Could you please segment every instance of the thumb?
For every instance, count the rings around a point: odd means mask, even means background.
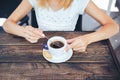
[[[68,50],[72,48],[68,45],[65,49],[66,52],[70,51]]]

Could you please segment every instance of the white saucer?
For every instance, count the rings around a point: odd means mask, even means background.
[[[60,63],[64,62],[68,60],[72,57],[73,51],[71,48],[70,50],[63,55],[59,56],[52,56],[52,58],[48,59],[43,53],[43,57],[48,61],[54,63]]]

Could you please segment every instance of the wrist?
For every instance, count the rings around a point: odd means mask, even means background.
[[[92,43],[93,42],[90,36],[91,35],[84,35],[82,36],[84,40],[88,45]]]

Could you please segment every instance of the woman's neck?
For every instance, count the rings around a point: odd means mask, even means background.
[[[60,1],[61,0],[48,0],[48,5],[55,11],[56,11],[62,8],[63,7],[63,3],[61,6]]]

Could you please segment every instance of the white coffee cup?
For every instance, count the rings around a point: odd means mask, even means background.
[[[58,56],[62,55],[66,53],[65,49],[67,45],[67,42],[65,38],[60,36],[54,36],[50,38],[49,38],[47,42],[48,49],[51,55],[54,56]],[[56,48],[50,45],[56,42],[61,42],[63,44],[62,47],[58,48]],[[56,43],[55,46],[57,46]]]

